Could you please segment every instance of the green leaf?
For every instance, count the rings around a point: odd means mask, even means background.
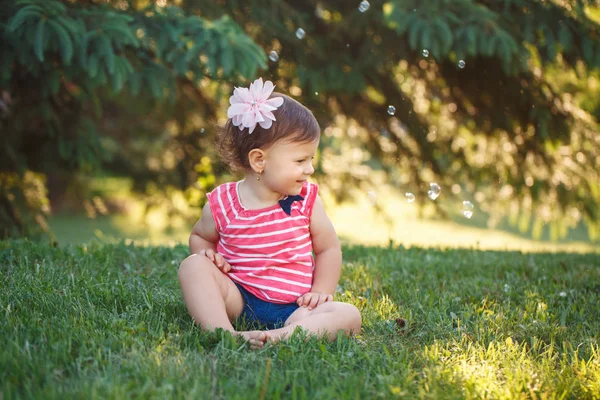
[[[425,26],[422,30],[420,39],[421,45],[420,47],[424,49],[429,49],[431,46],[432,37],[433,29],[429,26]]]
[[[443,57],[442,50],[441,52],[442,47],[441,42],[437,35],[437,31],[436,33],[435,40],[433,40],[429,49],[430,53],[433,57],[437,59],[441,59]]]
[[[34,51],[39,61],[42,62],[44,61],[45,38],[44,34],[46,22],[46,18],[41,18],[38,23],[36,30],[36,34],[34,44]]]
[[[410,47],[414,50],[418,49],[418,45],[419,33],[421,29],[423,23],[422,20],[417,20],[410,26],[409,31],[409,43]]]
[[[502,61],[505,73],[509,74],[511,62],[512,62],[512,54],[510,45],[506,39],[502,40],[499,40],[498,46],[497,48],[498,54]]]
[[[229,76],[233,70],[234,66],[234,58],[231,47],[223,47],[221,51],[221,63],[223,70],[224,75]]]
[[[585,36],[583,37],[582,38],[582,43],[583,57],[584,61],[588,63],[592,63],[594,58],[594,48],[593,50],[594,45],[592,41],[586,36]]]
[[[98,71],[96,82],[96,84],[101,85],[105,85],[108,81],[106,73],[105,68],[99,68]]]
[[[468,42],[467,47],[467,54],[474,56],[477,54],[477,33],[475,28],[471,27],[470,27],[468,28],[467,29],[467,38]]]
[[[115,70],[115,56],[111,42],[107,36],[103,35],[98,38],[98,49],[101,53],[106,62],[106,66],[109,74],[113,74]]]
[[[496,35],[489,37],[489,40],[487,41],[486,45],[483,50],[483,54],[488,57],[492,57],[496,52],[496,45],[499,39],[497,35]]]
[[[557,51],[556,47],[554,35],[551,28],[545,25],[540,29],[542,30],[546,48],[549,60],[555,60]]]
[[[547,48],[548,50],[548,57],[550,61],[551,61],[555,60],[558,52],[557,46],[555,41],[551,41]]]
[[[532,21],[527,21],[522,28],[522,35],[525,41],[530,43],[534,42],[535,38],[534,39],[536,24]]]
[[[103,26],[103,29],[108,32],[110,32],[112,37],[117,38],[122,42],[130,45],[134,47],[134,48],[138,48],[140,44],[136,36],[134,35],[129,26],[119,25],[115,24],[111,24],[107,26]]]
[[[128,75],[133,74],[135,71],[134,67],[131,64],[128,59],[124,57],[120,57],[120,61],[123,67],[127,74]]]
[[[413,19],[413,13],[405,13],[401,11],[398,7],[395,7],[394,10],[388,19],[390,21],[390,25],[394,28],[398,35],[403,35],[407,30],[411,24]]]
[[[443,53],[445,55],[451,51],[453,43],[453,33],[449,26],[445,22],[438,18],[434,23],[435,28],[438,33],[438,37],[440,38],[441,46],[441,50]]]
[[[92,78],[96,77],[98,73],[99,63],[99,57],[98,53],[92,53],[88,59],[88,67],[87,72],[88,70],[88,75]]]
[[[179,57],[175,59],[173,63],[173,67],[178,74],[182,76],[186,73],[188,69],[186,60],[184,56],[180,55]]]
[[[480,33],[477,36],[477,54],[480,54],[484,55],[486,54],[486,50],[488,47],[489,36],[482,32],[478,32]]]
[[[42,13],[36,8],[29,7],[25,7],[17,12],[17,13],[14,17],[10,19],[7,25],[9,32],[14,32],[18,29],[25,23],[30,20],[36,21],[42,18]]]
[[[120,62],[121,58],[117,56],[116,62],[116,66],[114,71],[111,77],[111,84],[114,94],[120,92],[122,88],[126,77],[126,73],[125,69]]]
[[[572,46],[573,40],[572,35],[569,29],[566,25],[567,24],[561,23],[559,29],[559,40],[563,49],[566,51],[570,51]]]
[[[68,33],[63,26],[54,20],[48,20],[48,24],[57,40],[58,46],[60,50],[62,62],[69,65],[73,56],[73,43]]]

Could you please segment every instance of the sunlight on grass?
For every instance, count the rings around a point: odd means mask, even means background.
[[[600,246],[580,241],[562,242],[538,241],[498,229],[470,226],[473,222],[464,218],[464,224],[438,217],[419,219],[417,206],[409,203],[398,193],[394,194],[390,189],[383,188],[377,195],[376,206],[372,205],[368,196],[357,194],[357,201],[353,204],[334,205],[328,195],[321,193],[327,206],[328,213],[340,237],[352,244],[377,245],[387,245],[389,241],[406,246],[453,248],[468,248],[529,251],[557,251],[596,252],[600,251]],[[384,213],[378,212],[377,207],[381,208]],[[386,214],[394,218],[385,218]]]
[[[420,219],[417,205],[408,203],[402,194],[394,191],[389,187],[382,187],[377,193],[375,201],[364,193],[356,191],[354,203],[336,204],[326,190],[321,190],[321,195],[338,234],[345,243],[352,244],[387,246],[390,241],[407,246],[451,248],[464,248],[533,251],[572,252],[600,252],[600,245],[581,241],[582,234],[574,235],[575,240],[563,240],[558,242],[533,240],[527,236],[499,229],[485,228],[486,221],[484,216],[475,211],[473,218],[468,220],[460,215],[460,210],[449,203],[440,203],[453,219],[445,220],[435,215],[426,207]],[[94,240],[106,243],[114,243],[122,240],[147,245],[174,245],[187,242],[192,227],[197,220],[192,216],[189,221],[170,218],[157,206],[146,213],[142,203],[131,198],[127,200],[121,192],[120,201],[127,202],[127,214],[104,216],[91,219],[81,215],[57,215],[49,218],[50,225],[60,243],[83,243]]]
[[[572,379],[577,375],[581,381],[582,394],[593,397],[598,392],[597,379],[585,366],[589,363],[584,359],[580,359],[577,352],[572,352],[568,343],[564,343],[565,348],[558,349],[555,344],[545,344],[533,338],[531,343],[516,343],[509,337],[503,341],[493,341],[488,344],[474,343],[467,340],[453,341],[449,343],[437,342],[424,348],[423,355],[429,367],[424,370],[440,378],[448,380],[448,384],[462,387],[467,398],[486,398],[509,399],[518,398],[524,394],[531,398],[552,398],[565,396],[572,388]],[[588,345],[580,350],[597,354],[598,346]]]

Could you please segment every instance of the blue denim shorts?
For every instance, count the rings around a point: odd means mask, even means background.
[[[242,295],[244,299],[245,303],[242,313],[239,318],[254,325],[258,323],[267,329],[275,329],[283,327],[285,322],[289,317],[299,306],[295,303],[272,303],[258,298],[249,292],[240,285],[234,282]]]

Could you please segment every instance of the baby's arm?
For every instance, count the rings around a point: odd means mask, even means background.
[[[225,272],[229,271],[230,266],[222,256],[216,252],[216,244],[219,238],[219,237],[209,204],[207,203],[203,208],[201,217],[194,226],[190,235],[189,244],[191,254],[202,254],[209,258],[218,267]]]
[[[189,242],[190,250],[192,254],[197,254],[202,250],[206,250],[211,249],[216,252],[216,244],[219,238],[208,202],[203,208],[201,217],[194,226],[190,235]]]
[[[299,297],[298,305],[308,305],[310,309],[315,307],[320,303],[333,300],[333,293],[335,292],[340,276],[342,259],[341,246],[334,228],[326,212],[321,198],[317,196],[313,209],[310,226],[313,249],[315,256],[315,267],[311,292]]]

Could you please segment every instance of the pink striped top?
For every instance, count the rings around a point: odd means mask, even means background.
[[[296,302],[297,298],[311,289],[314,265],[311,236],[309,228],[312,211],[318,190],[317,184],[305,182],[300,193],[304,200],[293,202],[289,217],[278,204],[267,208],[252,210],[245,209],[241,204],[238,192],[239,181],[220,185],[207,195],[209,204],[219,236],[217,250],[228,262],[232,267],[228,275],[234,281],[259,298],[269,302],[284,303]]]

